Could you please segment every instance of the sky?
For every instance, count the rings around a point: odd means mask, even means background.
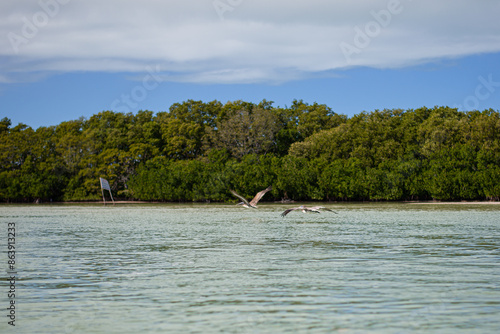
[[[192,100],[228,102],[238,100],[258,103],[263,100],[274,101],[274,106],[287,107],[296,99],[309,103],[327,104],[334,112],[350,116],[366,111],[398,108],[413,109],[423,107],[446,106],[466,110],[500,109],[500,0],[360,0],[356,1],[310,0],[141,0],[1,0],[0,5],[0,118],[8,117],[14,126],[21,122],[35,128],[56,125],[62,122],[91,116],[105,110],[135,113],[139,110],[166,111],[174,103]]]

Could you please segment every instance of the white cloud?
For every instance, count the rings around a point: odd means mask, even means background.
[[[500,11],[500,2],[491,0],[473,2],[468,0],[416,1],[407,0],[343,1],[311,0],[307,1],[219,0],[150,0],[140,1],[118,0],[30,0],[22,1],[6,0],[0,4],[0,74],[1,82],[13,81],[21,73],[38,72],[105,71],[142,72],[151,64],[158,65],[166,74],[165,79],[183,82],[225,83],[278,82],[298,79],[353,66],[366,66],[382,68],[409,66],[436,59],[500,51],[500,24],[496,16]],[[214,4],[227,4],[217,9]]]

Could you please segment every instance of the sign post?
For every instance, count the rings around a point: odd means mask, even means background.
[[[115,204],[114,201],[111,190],[109,183],[106,179],[100,178],[99,177],[100,181],[101,188],[103,199],[104,205],[106,204],[104,192],[104,190],[108,190],[110,194],[110,196],[113,202],[113,206]]]

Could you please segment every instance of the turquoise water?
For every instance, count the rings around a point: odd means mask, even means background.
[[[3,311],[0,332],[37,333],[255,333],[297,332],[302,333],[495,333],[500,332],[500,205],[368,204],[323,204],[339,213],[305,214],[295,211],[283,218],[280,213],[291,205],[263,203],[257,211],[233,205],[209,204],[184,205],[162,204],[107,205],[0,205],[1,237],[3,275],[7,268],[7,222],[16,223],[16,330],[7,324],[8,286],[2,285],[0,306]]]

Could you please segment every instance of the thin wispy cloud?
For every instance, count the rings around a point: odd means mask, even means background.
[[[448,58],[500,51],[500,24],[496,16],[500,11],[500,1],[445,0],[437,2],[428,0],[348,1],[282,1],[244,0],[238,1],[216,0],[172,1],[147,0],[143,1],[115,0],[100,1],[90,0],[57,0],[19,1],[7,0],[0,5],[0,82],[25,80],[31,74],[86,71],[139,73],[152,64],[160,67],[166,80],[181,82],[218,83],[254,83],[280,82],[316,76],[322,73],[358,66],[382,68],[398,68]]]

